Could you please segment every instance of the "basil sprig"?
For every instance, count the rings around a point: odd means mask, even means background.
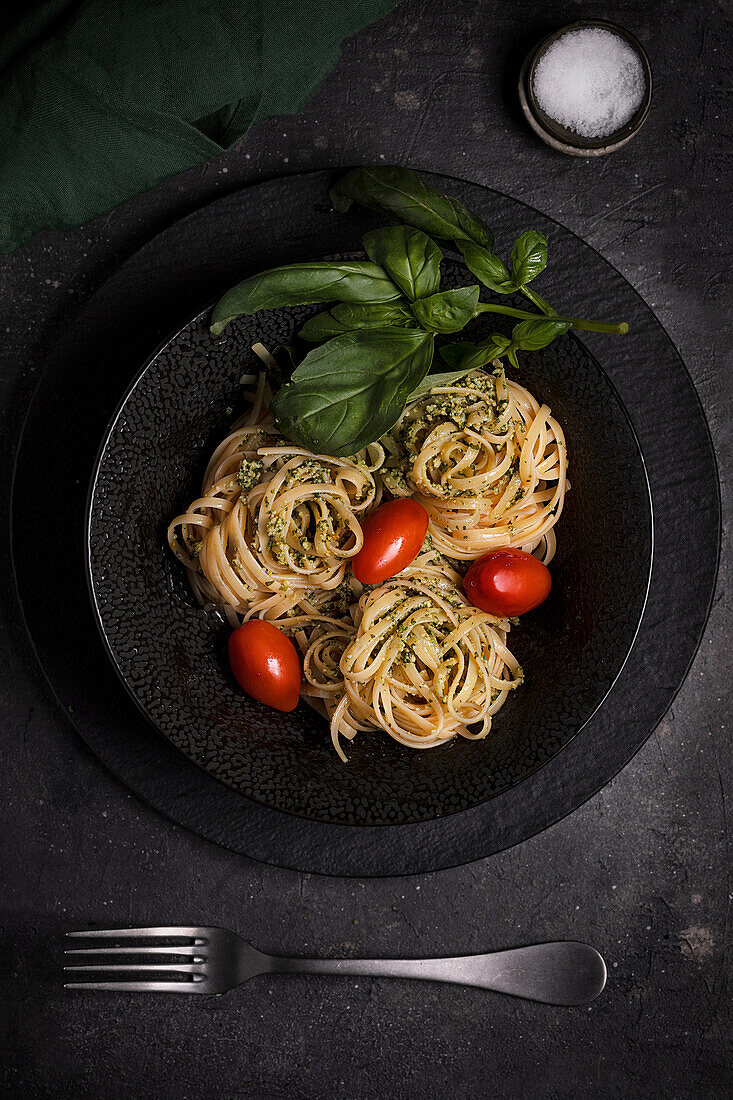
[[[320,345],[309,351],[274,397],[270,408],[284,436],[311,450],[336,456],[352,454],[379,438],[395,424],[407,402],[425,395],[433,385],[447,385],[503,356],[517,368],[519,351],[538,351],[571,328],[614,333],[627,332],[626,324],[562,317],[529,286],[547,265],[547,241],[543,234],[529,229],[514,240],[509,265],[494,253],[494,236],[488,225],[456,199],[431,186],[410,170],[389,166],[350,171],[331,191],[335,208],[343,212],[354,202],[400,218],[402,224],[372,230],[363,237],[368,261],[299,263],[269,270],[244,280],[224,295],[214,308],[210,330],[218,336],[234,318],[268,308],[323,303],[330,307],[310,318],[299,331],[303,342]],[[517,320],[510,337],[496,332],[480,343],[444,343],[443,338],[458,332],[481,313],[498,313]],[[441,289],[441,250],[432,238],[453,241],[478,283],[454,289]],[[480,301],[480,284],[499,296],[520,292],[541,312],[530,312],[499,303]],[[437,341],[449,373],[429,374]]]
[[[545,313],[552,314],[556,311],[526,285],[545,268],[547,261],[547,241],[543,234],[533,230],[525,232],[515,241],[511,256],[512,271],[494,253],[494,234],[487,224],[467,209],[464,204],[425,183],[415,172],[396,166],[353,169],[333,187],[330,194],[337,212],[346,212],[353,201],[375,210],[397,216],[403,221],[439,238],[453,241],[461,251],[471,272],[492,291],[503,294],[519,291]]]

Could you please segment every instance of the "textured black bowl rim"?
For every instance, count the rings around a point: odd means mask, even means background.
[[[482,859],[536,835],[574,811],[606,785],[643,746],[676,698],[699,648],[712,603],[720,553],[721,511],[717,466],[710,433],[698,394],[676,347],[643,298],[608,261],[559,222],[520,201],[466,180],[425,171],[425,175],[471,202],[508,201],[556,229],[567,244],[580,246],[603,282],[611,281],[643,321],[643,325],[690,398],[697,445],[702,448],[705,475],[695,474],[705,491],[708,523],[704,536],[699,524],[690,533],[704,566],[704,579],[681,594],[685,609],[673,609],[678,626],[694,617],[694,634],[688,638],[669,683],[644,696],[643,729],[629,722],[618,741],[602,742],[604,751],[591,780],[572,768],[570,753],[556,755],[564,769],[560,784],[546,791],[534,776],[528,783],[537,797],[535,812],[518,820],[510,805],[497,817],[498,798],[475,810],[423,826],[403,826],[376,830],[298,822],[297,832],[289,826],[294,818],[257,806],[203,774],[140,720],[137,709],[128,707],[103,649],[87,655],[103,679],[109,669],[108,697],[81,689],[73,677],[79,649],[62,654],[60,667],[43,611],[31,601],[34,590],[24,570],[23,526],[16,511],[27,463],[31,463],[32,433],[47,413],[43,403],[56,400],[55,376],[63,374],[64,360],[99,320],[96,314],[124,292],[129,296],[143,275],[149,276],[150,254],[187,242],[198,219],[216,220],[216,209],[244,195],[249,202],[277,197],[278,188],[304,194],[315,208],[322,204],[329,181],[346,166],[331,169],[270,178],[212,201],[163,230],[130,256],[82,306],[64,333],[37,384],[23,420],[12,473],[9,530],[12,569],[21,620],[50,692],[91,752],[143,802],[206,839],[261,862],[327,875],[370,877],[421,874]],[[72,713],[68,701],[75,686],[89,714]],[[90,608],[86,643],[93,645],[97,634]],[[653,563],[651,592],[655,590],[657,562]],[[127,735],[123,745],[116,739],[119,732]],[[359,834],[358,849],[349,837]],[[542,780],[552,768],[536,773]],[[324,830],[331,830],[327,849]],[[644,615],[641,630],[648,633]],[[87,587],[82,575],[78,587]]]
[[[118,661],[116,652],[104,624],[102,611],[95,592],[91,525],[92,527],[94,498],[98,483],[101,464],[107,450],[111,436],[124,412],[130,398],[158,357],[183,330],[203,319],[217,301],[213,298],[205,308],[168,335],[147,359],[127,387],[107,425],[97,452],[87,494],[85,517],[85,579],[96,625],[106,652],[117,676],[129,697],[143,716],[163,737],[167,736],[139,699]],[[586,727],[603,705],[624,669],[639,632],[649,593],[654,552],[654,512],[648,473],[637,434],[630,417],[613,383],[596,358],[571,331],[568,336],[580,344],[584,355],[598,372],[613,395],[632,438],[643,476],[649,513],[649,550],[643,598],[636,623],[625,654],[606,690],[594,708],[554,755],[528,769],[522,777],[501,790],[471,804],[467,809],[473,809],[519,786],[529,777],[548,765]],[[243,797],[234,784],[229,784],[226,779],[218,777],[203,764],[189,757],[206,774],[229,786]],[[309,814],[277,809],[299,819],[333,825]],[[368,825],[350,824],[354,828],[399,828],[390,822],[375,822]],[[461,256],[444,247],[443,255],[465,268]],[[442,819],[464,812],[463,808],[439,815]],[[249,800],[269,808],[267,803],[249,794]],[[404,824],[422,824],[424,820]],[[437,816],[427,820],[438,820]]]

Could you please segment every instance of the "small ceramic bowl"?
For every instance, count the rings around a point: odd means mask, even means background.
[[[649,112],[652,98],[652,72],[648,56],[638,40],[627,30],[610,22],[598,20],[583,20],[563,26],[537,45],[526,57],[520,73],[519,84],[519,99],[524,114],[532,128],[544,142],[559,151],[572,156],[595,157],[611,153],[629,142],[641,128]],[[624,39],[636,52],[642,64],[646,85],[643,99],[638,109],[625,125],[612,133],[599,138],[585,138],[574,131],[563,126],[544,112],[537,102],[533,91],[534,74],[538,63],[550,46],[562,36],[571,31],[590,28],[597,28],[609,30]]]

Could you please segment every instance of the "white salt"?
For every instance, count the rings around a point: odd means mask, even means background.
[[[612,134],[628,122],[642,103],[645,91],[644,71],[638,53],[619,35],[603,28],[586,28],[565,33],[549,47],[536,66],[533,82],[533,90],[538,103],[544,112],[560,124],[586,138],[599,138]]]

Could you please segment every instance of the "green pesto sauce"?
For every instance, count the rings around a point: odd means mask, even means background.
[[[255,460],[251,461],[246,458],[243,458],[236,476],[237,481],[243,493],[246,493],[258,483],[264,470],[264,464],[260,461]]]

